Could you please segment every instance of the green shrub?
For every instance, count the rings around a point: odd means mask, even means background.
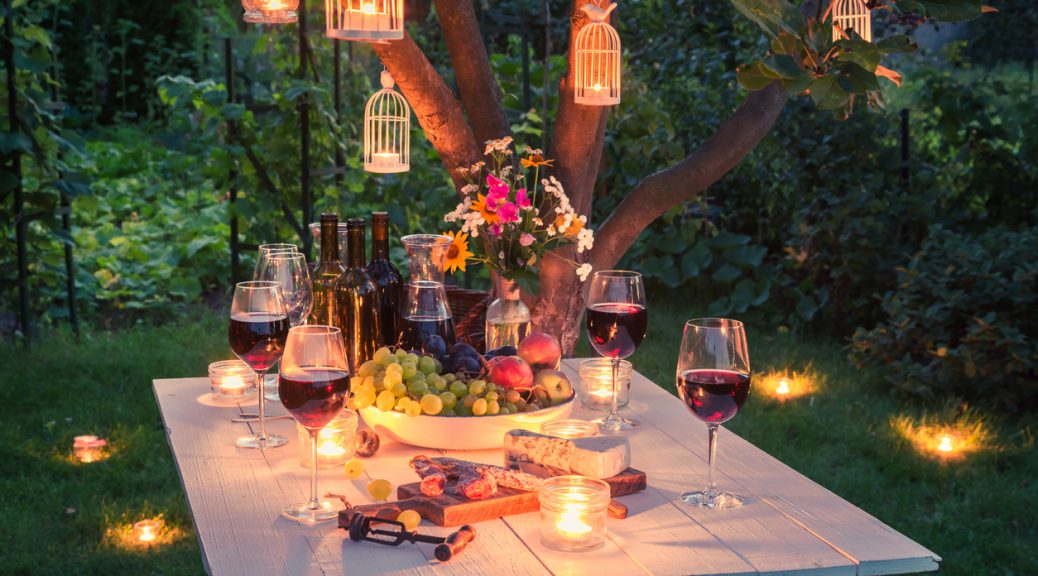
[[[883,321],[871,330],[858,329],[853,338],[852,359],[859,365],[871,364],[887,367],[890,383],[908,392],[926,397],[951,394],[988,401],[1013,408],[1038,403],[1038,233],[1029,228],[1018,231],[998,227],[978,235],[959,234],[935,226],[919,251],[906,268],[898,268],[897,287],[882,296]]]

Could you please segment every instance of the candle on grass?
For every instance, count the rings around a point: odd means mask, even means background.
[[[73,451],[76,458],[83,463],[91,463],[107,458],[107,441],[94,435],[83,435],[74,437]]]
[[[134,524],[133,529],[133,536],[139,542],[146,544],[153,543],[159,536],[163,524],[162,520],[158,518],[152,519],[145,519]]]

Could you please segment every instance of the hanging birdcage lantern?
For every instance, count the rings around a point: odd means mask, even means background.
[[[380,173],[394,173],[405,172],[409,170],[410,107],[405,99],[394,88],[394,80],[388,71],[382,71],[381,76],[382,89],[371,96],[366,105],[364,117],[364,169],[369,172]]]
[[[404,34],[404,13],[403,0],[325,0],[326,8],[326,36],[336,39],[362,41],[397,40],[402,39]]]
[[[833,10],[833,38],[834,42],[846,37],[850,37],[849,30],[854,30],[864,41],[871,42],[872,38],[871,12],[864,0],[836,0]]]
[[[585,4],[582,8],[592,21],[580,29],[574,41],[575,67],[574,81],[575,103],[594,106],[608,106],[620,103],[621,83],[621,45],[618,33],[608,22],[609,15],[617,4],[609,2],[606,8],[601,8],[592,3]]]
[[[299,0],[242,0],[242,5],[244,9],[243,20],[249,23],[270,24],[293,23],[297,22],[297,12]]]

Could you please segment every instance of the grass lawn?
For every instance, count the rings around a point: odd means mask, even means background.
[[[150,385],[153,377],[202,376],[209,361],[229,357],[223,320],[210,318],[176,326],[144,327],[111,334],[89,334],[80,341],[58,333],[44,338],[30,351],[0,349],[0,423],[0,524],[3,528],[0,568],[2,574],[196,574],[204,572],[187,507],[164,435]],[[942,409],[898,401],[879,384],[879,374],[852,368],[839,342],[804,341],[787,334],[751,330],[749,340],[754,370],[790,369],[809,374],[819,388],[816,394],[781,404],[756,391],[730,428],[806,475],[944,557],[944,574],[1038,574],[1038,456],[1033,443],[1038,417],[1030,415],[1010,420],[988,417],[983,424],[991,433],[991,448],[959,462],[943,464],[922,457],[892,431],[891,418],[942,413]],[[633,359],[637,368],[673,392],[674,367],[683,319],[696,315],[692,307],[677,305],[682,299],[668,295],[668,303],[656,301],[650,304],[650,331],[646,345]],[[175,543],[150,551],[122,549],[109,528],[160,513],[181,533]],[[110,439],[114,455],[106,461],[83,466],[69,457],[73,435],[97,434]]]

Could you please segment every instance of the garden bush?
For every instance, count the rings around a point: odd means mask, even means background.
[[[1017,409],[1038,404],[1038,235],[1032,227],[1017,230],[1000,227],[978,234],[961,234],[936,226],[907,266],[897,270],[897,287],[882,295],[883,320],[871,331],[860,327],[853,337],[852,359],[858,364],[884,366],[889,381],[900,390],[926,397],[953,395]]]

